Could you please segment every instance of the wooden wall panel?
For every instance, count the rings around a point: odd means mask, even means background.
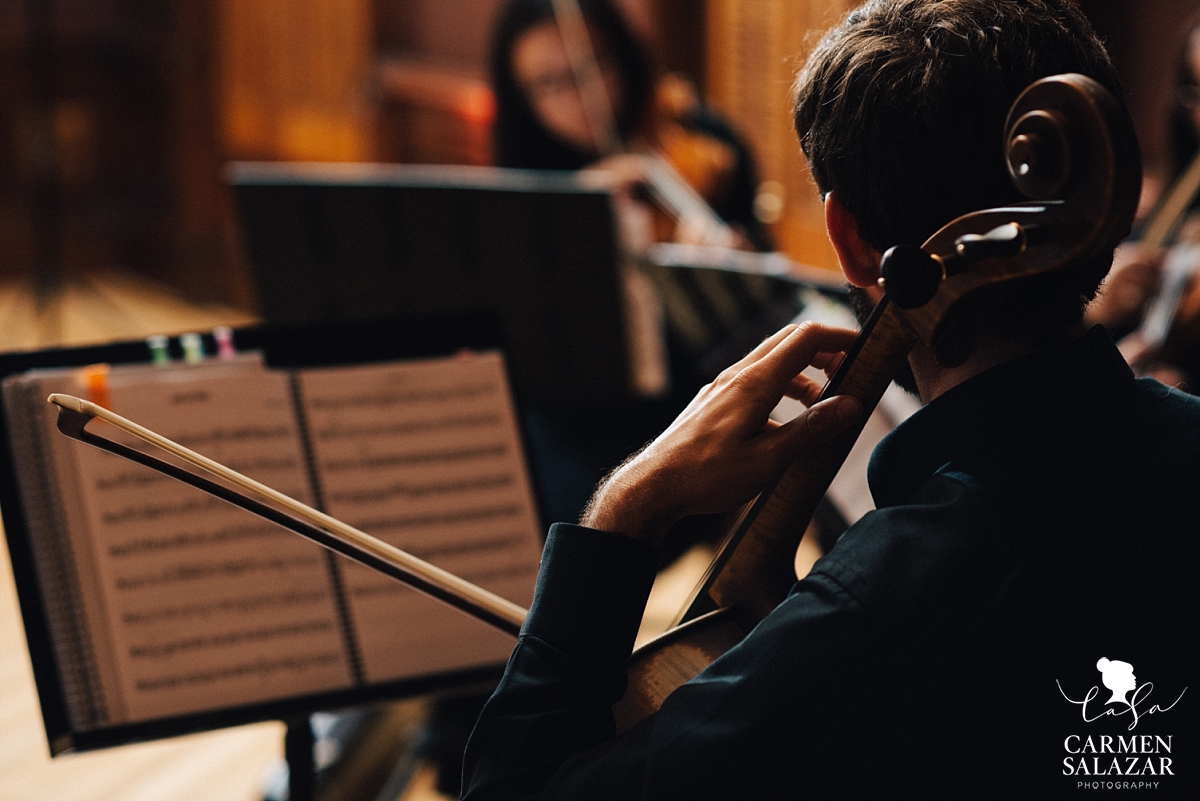
[[[488,165],[492,162],[491,125],[494,116],[494,98],[488,83],[482,72],[468,68],[409,58],[392,57],[381,59],[377,69],[379,102],[378,117],[378,155],[380,160],[411,163]]]
[[[222,144],[217,124],[216,9],[211,0],[59,0],[0,4],[0,188],[0,272],[31,278],[46,297],[62,288],[64,281],[86,273],[115,270],[137,273],[172,284],[194,299],[247,305],[250,300],[248,286],[237,266],[221,172]]]
[[[707,76],[705,71],[706,55],[705,45],[707,10],[705,5],[691,0],[654,0],[647,9],[651,21],[647,35],[654,49],[657,63],[662,70],[670,72],[683,72],[699,89],[704,90]]]
[[[784,208],[775,229],[781,248],[798,261],[835,268],[836,261],[824,235],[822,212],[791,126],[788,96],[791,83],[810,45],[847,10],[858,3],[853,0],[707,0],[707,95],[712,103],[729,115],[752,143],[760,159],[764,178],[779,182],[784,188]],[[1145,0],[1136,4],[1119,0],[1078,0],[1108,46],[1125,85],[1127,102],[1139,134],[1150,175],[1166,172],[1165,116],[1172,74],[1188,23],[1200,14],[1200,0]]]
[[[707,8],[708,36],[707,96],[712,104],[730,118],[751,144],[758,158],[763,179],[772,182],[783,202],[775,228],[779,248],[797,261],[836,270],[837,262],[824,231],[823,211],[791,125],[790,87],[810,45],[854,3],[847,0],[709,0]]]
[[[443,63],[484,70],[486,66],[494,18],[504,4],[503,0],[378,0],[376,12],[376,42],[379,49],[387,53],[420,56]]]
[[[246,309],[254,307],[254,292],[237,244],[231,194],[224,180],[223,169],[226,153],[220,122],[219,15],[211,0],[174,0],[174,39],[170,64],[173,75],[171,105],[173,130],[170,143],[175,217],[171,228],[172,248],[171,269],[160,276],[194,300],[222,302]]]
[[[225,138],[232,157],[295,160],[366,160],[375,155],[370,92],[374,55],[374,5],[372,0],[221,0],[223,118]]]

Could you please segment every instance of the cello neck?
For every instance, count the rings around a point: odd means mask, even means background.
[[[784,599],[797,578],[793,566],[795,552],[823,496],[852,449],[867,420],[918,338],[894,306],[886,300],[879,304],[843,362],[822,393],[821,400],[836,395],[853,395],[864,407],[859,423],[832,441],[805,454],[804,458],[793,463],[770,489],[766,490],[746,509],[697,589],[683,619],[688,620],[715,608],[736,606],[755,620],[763,618]]]

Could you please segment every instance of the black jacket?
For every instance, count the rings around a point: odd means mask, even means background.
[[[466,753],[466,798],[894,798],[1040,797],[1126,789],[1166,798],[1196,789],[1200,744],[1193,735],[1200,698],[1197,637],[1200,464],[1200,399],[1133,376],[1101,328],[1075,343],[1003,364],[946,392],[896,429],[874,453],[869,478],[878,509],[853,526],[750,636],[669,698],[661,711],[616,739],[609,708],[623,692],[625,664],[656,565],[655,554],[642,544],[602,532],[561,525],[551,529],[533,608],[499,689],[485,708]],[[1102,658],[1132,664],[1139,688],[1113,704],[1096,663]]]

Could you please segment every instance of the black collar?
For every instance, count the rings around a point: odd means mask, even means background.
[[[955,386],[919,410],[884,439],[874,451],[868,470],[868,480],[877,508],[906,503],[927,479],[947,464],[956,462],[1000,438],[1038,426],[1052,425],[1075,416],[1093,400],[1133,386],[1134,376],[1105,329],[1098,325],[1076,340],[1005,362]]]

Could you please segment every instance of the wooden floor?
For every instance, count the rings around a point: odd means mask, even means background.
[[[0,537],[0,801],[248,801],[261,798],[263,772],[282,755],[282,724],[265,723],[169,740],[50,759],[40,716],[5,541]],[[25,281],[0,282],[0,351],[24,350],[59,345],[78,345],[192,330],[205,331],[219,325],[243,325],[254,321],[249,314],[233,309],[192,305],[166,289],[126,275],[111,273],[71,281],[40,301]]]

